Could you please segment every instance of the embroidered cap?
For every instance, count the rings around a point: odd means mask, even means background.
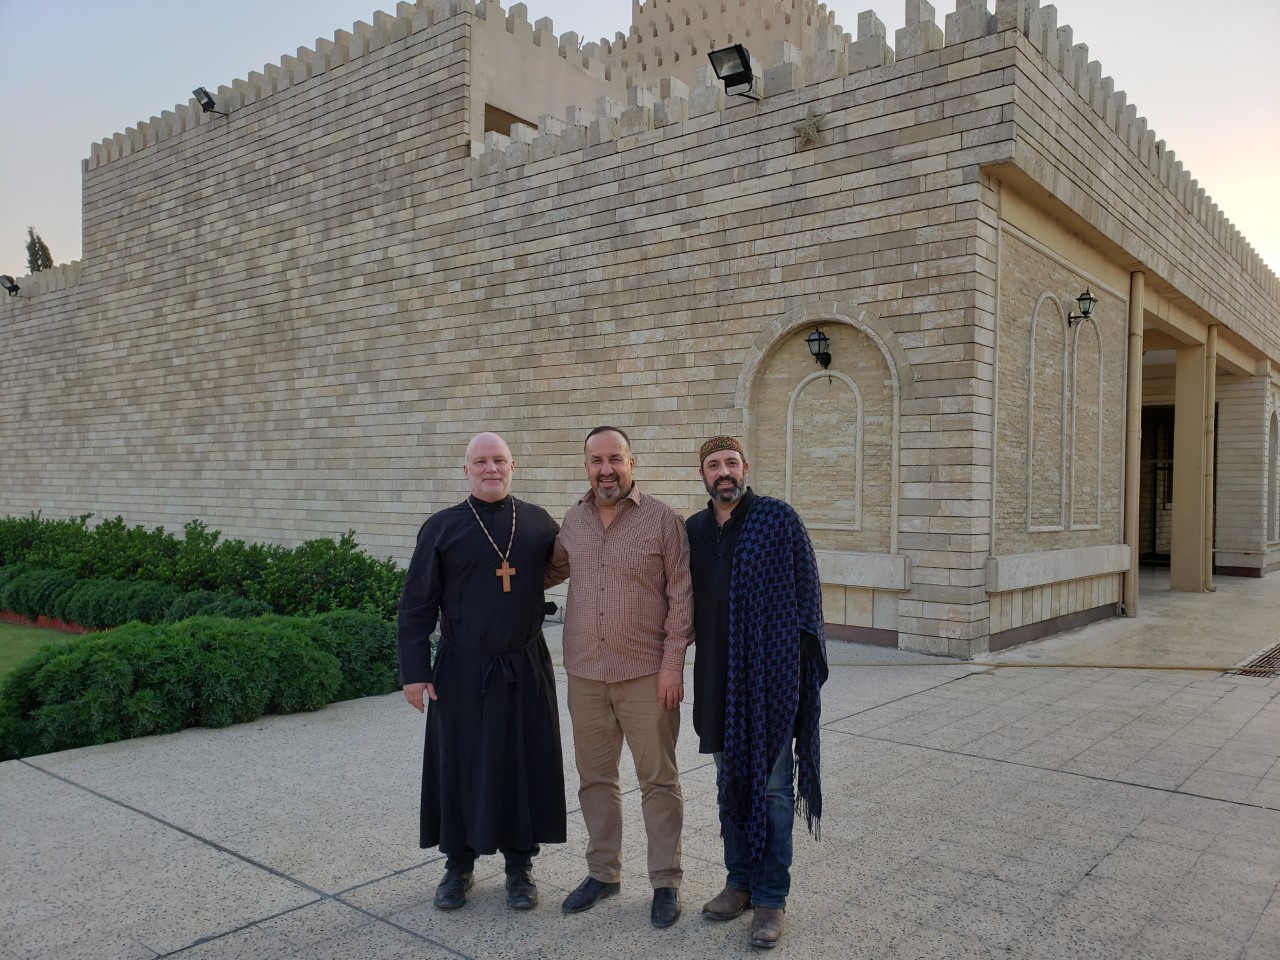
[[[745,459],[742,446],[736,438],[726,435],[720,435],[709,439],[702,444],[699,453],[699,467],[711,454],[727,450],[733,450]]]

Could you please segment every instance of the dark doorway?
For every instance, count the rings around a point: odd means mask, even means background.
[[[1170,563],[1172,516],[1174,406],[1145,406],[1142,411],[1140,469],[1139,563],[1167,567]]]

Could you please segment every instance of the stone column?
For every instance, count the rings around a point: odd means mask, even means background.
[[[1202,551],[1204,540],[1206,453],[1204,442],[1204,414],[1206,399],[1206,349],[1204,344],[1194,344],[1177,348],[1176,363],[1173,487],[1170,588],[1177,591],[1200,592],[1204,588]]]
[[[1143,320],[1145,308],[1145,274],[1139,270],[1131,274],[1129,305],[1128,372],[1126,387],[1127,411],[1125,452],[1124,511],[1124,541],[1130,548],[1130,567],[1125,576],[1123,592],[1123,607],[1126,617],[1136,617],[1138,606],[1139,557],[1140,552],[1139,537],[1142,395]]]
[[[1212,592],[1216,589],[1213,583],[1214,545],[1215,464],[1214,460],[1216,428],[1216,381],[1218,324],[1211,324],[1208,329],[1205,353],[1205,378],[1203,428],[1203,469],[1204,473],[1203,496],[1203,511],[1202,586],[1204,590]]]

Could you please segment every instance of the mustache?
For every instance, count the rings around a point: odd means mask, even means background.
[[[725,476],[709,481],[704,481],[704,485],[710,495],[719,502],[734,502],[745,493],[745,478],[738,478],[730,476]]]

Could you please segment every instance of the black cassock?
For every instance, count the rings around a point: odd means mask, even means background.
[[[503,592],[503,579],[494,573],[502,562],[466,501],[435,514],[421,527],[399,607],[398,646],[402,684],[432,682],[438,699],[428,702],[421,810],[421,845],[450,853],[531,850],[537,843],[566,841],[566,814],[560,733],[554,673],[542,631],[544,612],[543,574],[559,527],[542,508],[508,497],[496,505],[470,498],[494,542],[505,552],[511,536],[512,503],[515,507],[516,533],[508,563],[517,571],[510,579],[510,592]],[[439,619],[442,635],[433,667],[430,661],[430,635]]]

